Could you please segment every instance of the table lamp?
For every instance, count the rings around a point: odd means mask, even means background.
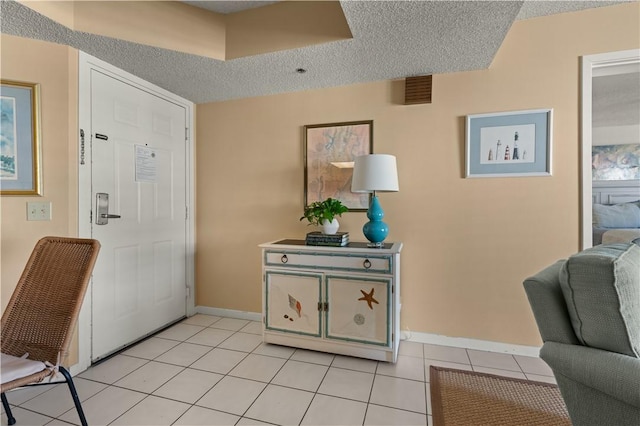
[[[396,161],[396,156],[385,154],[370,154],[361,156],[355,157],[351,191],[355,193],[373,193],[367,215],[369,221],[363,227],[363,232],[365,236],[370,242],[367,246],[372,247],[380,248],[384,246],[383,242],[389,231],[388,225],[382,221],[384,214],[375,192],[395,192],[399,191]]]

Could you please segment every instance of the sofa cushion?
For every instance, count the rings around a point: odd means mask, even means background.
[[[593,226],[597,228],[640,228],[640,206],[635,202],[627,203],[612,205],[593,204]]]
[[[640,247],[634,244],[612,244],[597,246],[580,252],[567,259],[560,272],[560,282],[574,330],[581,343],[588,346],[636,357],[640,357]]]

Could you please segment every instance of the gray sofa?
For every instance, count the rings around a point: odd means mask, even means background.
[[[614,426],[640,425],[640,247],[634,244],[613,244],[594,247],[557,262],[524,281],[524,287],[543,341],[540,356],[552,369],[574,425]]]

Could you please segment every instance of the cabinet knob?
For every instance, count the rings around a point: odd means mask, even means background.
[[[286,254],[283,254],[281,258],[281,262],[284,264],[288,263],[288,258]]]
[[[365,259],[365,261],[363,263],[363,267],[366,269],[370,269],[372,265],[370,261],[368,260],[370,259]]]

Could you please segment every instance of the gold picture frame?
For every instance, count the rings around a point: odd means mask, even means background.
[[[40,84],[1,79],[0,95],[0,195],[17,195],[38,196],[42,195],[40,129]]]
[[[371,154],[373,150],[373,120],[357,121],[310,125],[304,126],[304,202],[305,206],[317,201],[322,201],[328,198],[338,199],[351,211],[366,211],[369,206],[369,194],[351,192],[351,183],[353,172],[353,162],[356,156]]]

